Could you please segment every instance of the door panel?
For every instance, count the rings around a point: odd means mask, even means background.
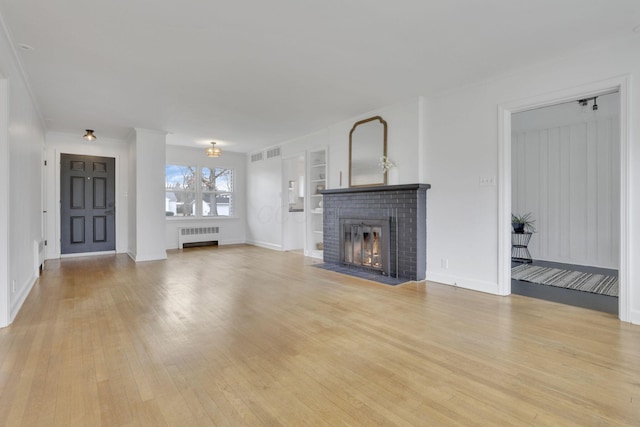
[[[71,235],[70,242],[74,244],[85,243],[85,216],[76,216],[70,218],[71,226]]]
[[[115,250],[115,159],[102,157],[61,154],[61,254],[107,251]]]
[[[94,187],[93,192],[94,196],[93,201],[93,205],[94,209],[106,209],[107,205],[107,182],[105,178],[94,178],[93,183]]]
[[[84,209],[85,190],[84,177],[70,177],[71,194],[71,198],[70,209]]]

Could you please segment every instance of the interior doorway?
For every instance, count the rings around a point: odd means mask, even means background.
[[[511,222],[512,206],[511,174],[512,124],[512,114],[567,102],[576,102],[581,99],[615,92],[619,92],[619,135],[620,147],[619,156],[620,162],[617,178],[620,185],[618,247],[618,281],[619,285],[618,306],[618,317],[623,321],[630,322],[629,273],[630,263],[629,259],[630,245],[628,234],[630,219],[628,214],[630,177],[629,154],[629,83],[627,77],[622,76],[548,94],[499,105],[499,137],[499,240],[498,249],[499,253],[498,274],[499,293],[503,295],[511,294],[511,266],[512,232]]]
[[[304,254],[305,240],[304,238],[305,234],[305,169],[306,159],[304,154],[299,154],[283,159],[283,164],[282,203],[283,219],[282,234],[283,250]]]
[[[520,244],[526,237],[527,249],[515,244],[514,250],[531,254],[530,258],[512,258],[512,292],[525,295],[617,314],[618,310],[618,292],[620,183],[618,178],[620,158],[619,117],[619,94],[618,91],[514,113],[511,120],[512,210],[516,218],[526,216],[532,221],[528,228],[533,233],[523,232],[513,234]]]
[[[115,251],[115,158],[69,154],[60,154],[60,203],[61,255],[110,251]]]

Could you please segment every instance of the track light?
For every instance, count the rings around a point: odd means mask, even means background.
[[[582,108],[582,111],[585,113],[589,112],[588,107],[589,101],[593,100],[593,105],[591,110],[596,111],[600,108],[597,104],[597,97],[589,97],[591,98],[587,98],[581,99],[577,101]]]
[[[86,133],[83,137],[85,140],[90,141],[96,140],[97,138],[94,134],[94,130],[86,129]]]

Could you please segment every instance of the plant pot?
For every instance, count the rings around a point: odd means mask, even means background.
[[[512,225],[514,232],[520,234],[524,233],[525,224],[521,223],[512,223]]]

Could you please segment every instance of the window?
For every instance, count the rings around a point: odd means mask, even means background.
[[[166,165],[165,200],[165,216],[196,217],[218,217],[223,216],[227,217],[233,215],[233,169],[172,165]]]
[[[201,175],[202,205],[203,209],[202,216],[232,216],[232,205],[233,171],[230,169],[207,168],[201,168]]]

